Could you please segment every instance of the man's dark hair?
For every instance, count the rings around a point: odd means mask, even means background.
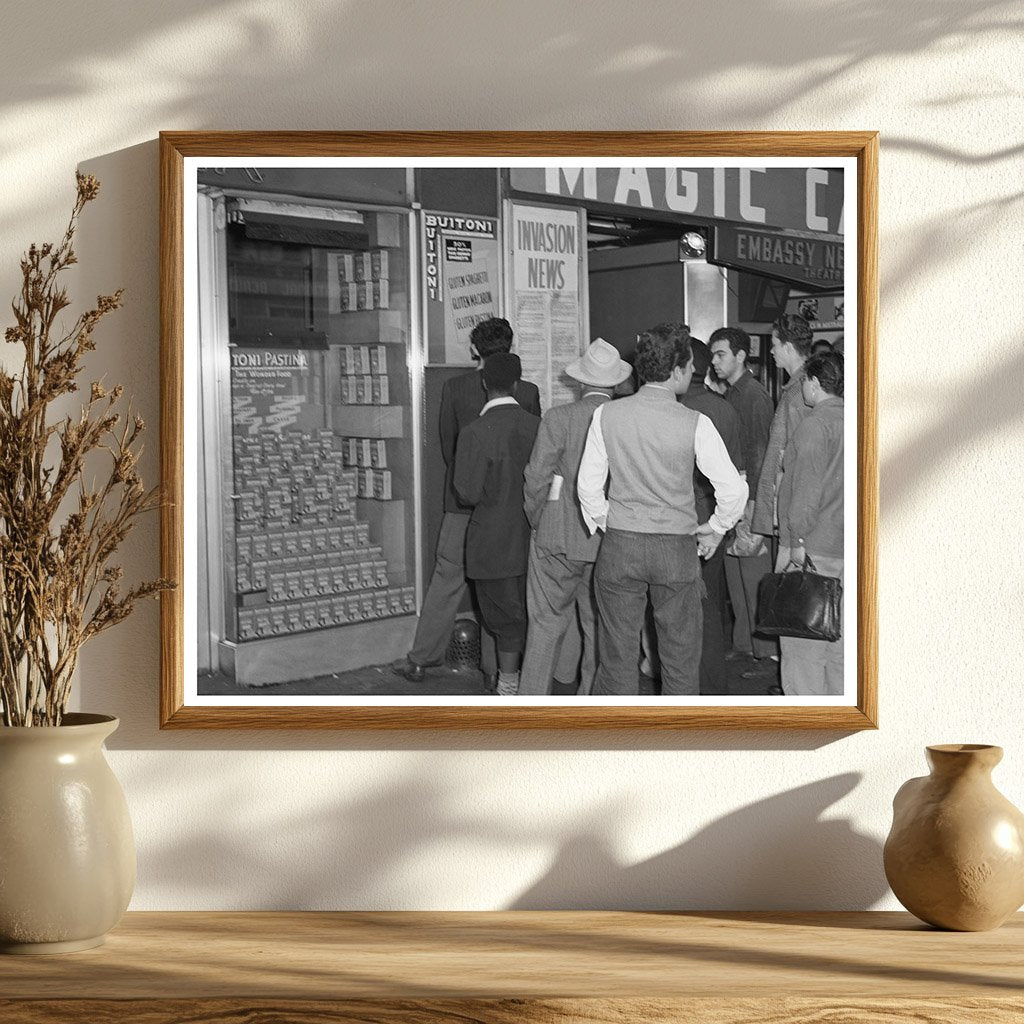
[[[506,353],[510,350],[513,338],[513,332],[508,321],[503,318],[490,318],[475,325],[471,331],[470,340],[483,360],[496,353]]]
[[[808,378],[815,377],[824,391],[831,395],[842,397],[844,393],[844,359],[842,354],[833,351],[812,356],[804,365],[804,372]]]
[[[733,327],[722,327],[711,333],[708,343],[709,347],[719,340],[726,340],[733,355],[743,352],[745,357],[745,362],[749,360],[751,341],[749,334],[741,328]]]
[[[688,325],[682,322],[674,321],[676,322],[664,322],[651,329],[668,333],[672,338],[674,344],[681,340],[685,340],[690,338],[690,331]]]
[[[521,362],[519,356],[506,352],[497,352],[487,357],[484,362],[482,370],[482,377],[484,386],[489,394],[511,394],[515,383],[521,379]]]
[[[773,330],[778,336],[781,343],[791,343],[800,356],[806,360],[811,351],[812,341],[813,336],[808,322],[803,316],[792,314],[785,314],[773,322]]]
[[[813,341],[811,351],[813,355],[815,355],[829,352],[833,350],[833,346],[829,340],[822,338],[818,338]]]
[[[694,380],[702,381],[706,376],[711,365],[711,354],[707,345],[701,340],[691,336],[690,341],[691,351],[694,363]]]
[[[662,382],[668,379],[676,366],[686,367],[691,357],[691,348],[688,328],[681,324],[662,324],[641,333],[638,337],[635,360],[635,369],[640,383]]]

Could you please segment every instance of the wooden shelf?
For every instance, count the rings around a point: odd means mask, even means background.
[[[330,1021],[431,1022],[678,1024],[777,1024],[784,1021],[841,1024],[905,1021],[1006,1023],[1024,1020],[1024,914],[991,933],[951,933],[932,930],[904,913],[625,913],[599,912],[416,913],[137,913],[128,914],[103,947],[66,956],[0,956],[0,1019],[6,1023],[67,1022],[154,1024],[188,1022],[307,1024]]]

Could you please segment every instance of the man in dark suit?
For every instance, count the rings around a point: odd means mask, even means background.
[[[424,599],[413,643],[408,655],[392,664],[393,670],[412,682],[423,682],[424,667],[441,663],[460,606],[466,591],[465,539],[471,509],[459,501],[453,485],[456,445],[460,430],[479,417],[486,400],[481,377],[482,368],[491,355],[510,352],[514,333],[504,318],[492,318],[475,325],[470,336],[472,357],[481,361],[481,367],[447,380],[442,390],[439,420],[441,451],[446,467],[444,498],[444,514],[437,544],[434,569]],[[520,406],[537,416],[541,415],[537,385],[519,380],[516,396]]]
[[[751,346],[750,336],[740,327],[723,327],[712,332],[709,341],[714,376],[728,385],[724,397],[733,407],[739,419],[745,471],[751,495],[743,517],[737,525],[733,539],[728,543],[725,558],[727,587],[735,619],[732,638],[733,650],[760,660],[777,655],[777,640],[756,635],[756,608],[759,582],[772,569],[770,555],[762,539],[750,532],[755,506],[753,496],[756,491],[769,440],[774,408],[767,390],[752,374],[747,367]]]
[[[700,695],[728,695],[725,649],[724,617],[726,613],[725,545],[719,545],[713,554],[701,562],[701,572],[705,586],[702,649],[700,668]],[[690,386],[680,399],[683,405],[709,418],[722,438],[730,458],[737,470],[744,474],[743,448],[739,417],[728,401],[721,395],[708,389],[703,383],[711,365],[711,352],[701,340],[691,337],[691,350],[694,363],[694,371]],[[706,524],[715,508],[714,487],[696,466],[694,472],[694,491],[698,523]]]
[[[530,527],[524,509],[524,474],[537,434],[540,418],[522,408],[514,398],[521,375],[520,357],[500,352],[485,359],[482,374],[487,400],[478,419],[464,427],[458,438],[453,481],[458,498],[472,509],[466,535],[466,574],[474,583],[484,626],[496,641],[498,669],[498,696],[512,696],[518,692],[520,662],[525,643],[527,621],[525,576],[528,562]]]

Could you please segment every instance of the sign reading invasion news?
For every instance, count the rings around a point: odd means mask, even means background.
[[[428,362],[471,365],[469,333],[477,323],[498,315],[499,260],[496,219],[425,211],[422,215],[425,290],[427,301]]]
[[[564,367],[578,357],[581,351],[580,299],[579,295],[580,223],[577,211],[516,205],[513,209],[512,226],[513,280],[513,324],[516,338],[515,349],[522,361],[524,378],[538,384],[543,409],[574,400],[575,395],[563,373]]]

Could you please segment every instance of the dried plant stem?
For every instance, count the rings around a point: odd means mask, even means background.
[[[98,297],[96,306],[79,315],[69,332],[57,329],[58,316],[70,303],[66,290],[59,285],[60,273],[77,262],[73,247],[78,218],[87,203],[96,197],[100,185],[93,177],[79,174],[76,202],[61,243],[31,246],[21,263],[23,284],[11,307],[16,322],[5,331],[6,342],[24,347],[22,371],[16,377],[0,370],[0,707],[4,725],[58,725],[68,705],[80,648],[89,639],[128,616],[137,601],[174,585],[160,578],[120,591],[121,567],[110,562],[139,516],[159,506],[159,489],[145,490],[137,470],[144,422],[128,408],[124,417],[114,409],[124,392],[119,384],[108,393],[100,381],[93,381],[80,416],[50,423],[47,416],[54,400],[77,391],[83,357],[96,347],[91,335],[101,319],[121,305],[121,292]],[[84,463],[91,457],[109,458],[109,473],[101,487],[84,485]],[[52,441],[60,444],[59,459],[49,449]]]

